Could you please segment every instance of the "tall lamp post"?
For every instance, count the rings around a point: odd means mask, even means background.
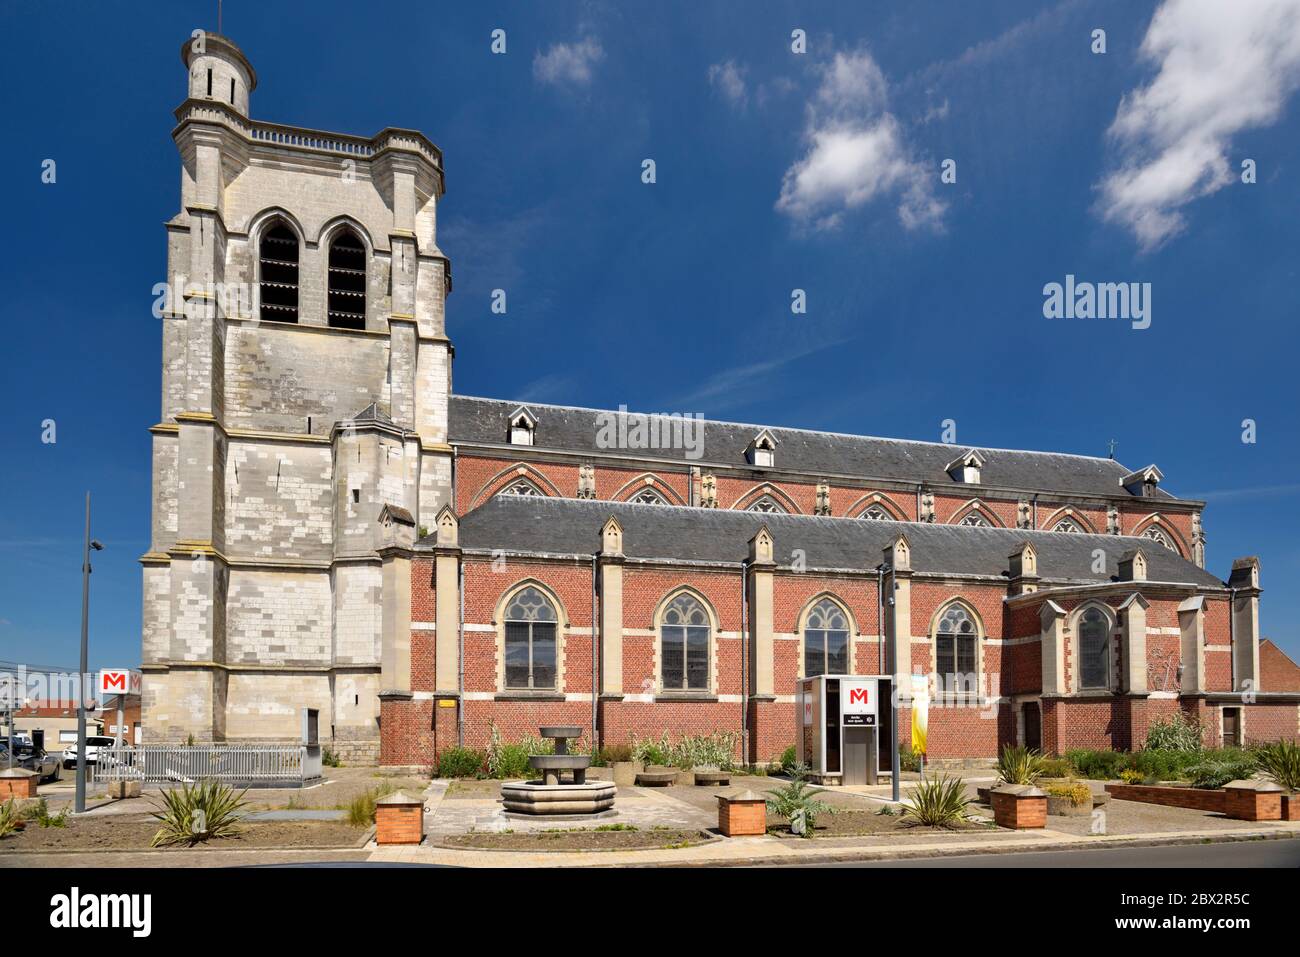
[[[86,493],[84,552],[83,550],[83,583],[80,652],[80,666],[78,678],[77,739],[77,757],[75,803],[75,813],[83,813],[85,809],[86,733],[86,707],[88,663],[88,623],[89,577],[91,572],[90,555],[92,549],[98,551],[103,549],[103,544],[90,538],[90,492]]]

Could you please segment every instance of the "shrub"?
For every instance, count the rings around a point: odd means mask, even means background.
[[[806,781],[796,778],[788,784],[768,791],[769,798],[766,802],[766,807],[774,813],[789,820],[791,833],[799,833],[806,837],[812,837],[816,816],[821,813],[834,813],[832,806],[812,797],[814,793]]]
[[[331,748],[325,747],[322,753],[322,764],[327,767],[337,768],[341,766],[341,762],[337,754]]]
[[[36,804],[28,806],[22,813],[23,820],[35,820],[41,828],[63,828],[67,826],[67,818],[71,807],[66,805],[58,814],[50,814],[46,800],[41,797]]]
[[[1126,768],[1120,772],[1120,779],[1127,784],[1141,784],[1146,780],[1146,776],[1139,770],[1132,768]]]
[[[1300,744],[1293,741],[1279,741],[1259,748],[1256,752],[1256,758],[1260,769],[1267,773],[1277,784],[1291,792],[1300,791]]]
[[[1145,749],[1132,754],[1128,763],[1131,768],[1141,773],[1143,779],[1158,780],[1173,780],[1184,776],[1188,768],[1202,760],[1202,753],[1198,751],[1161,749]]]
[[[779,761],[780,768],[783,772],[787,772],[797,764],[797,751],[794,745],[790,745],[783,751]]]
[[[1126,761],[1127,756],[1119,752],[1104,749],[1100,750],[1086,749],[1072,749],[1064,755],[1081,777],[1092,779],[1108,780],[1117,778]]]
[[[486,754],[486,772],[489,777],[499,779],[528,777],[530,770],[528,763],[529,751],[525,744],[509,744],[503,741],[497,727],[492,724],[489,744]]]
[[[1220,788],[1234,780],[1249,778],[1256,770],[1255,760],[1244,753],[1234,754],[1219,754],[1188,768],[1188,774],[1194,787],[1210,789]]]
[[[965,785],[961,778],[942,775],[921,783],[911,794],[911,804],[904,808],[902,815],[903,823],[943,828],[953,828],[966,821],[968,805],[972,802],[965,796]]]
[[[11,798],[0,805],[0,839],[22,828],[22,818],[15,799]]]
[[[997,764],[997,769],[1000,781],[1006,784],[1017,785],[1033,785],[1042,774],[1042,757],[1038,751],[1019,746],[1003,748]]]
[[[192,845],[214,838],[230,837],[240,832],[239,813],[248,803],[243,800],[246,790],[236,794],[232,788],[215,780],[204,780],[193,784],[162,791],[162,803],[152,815],[162,824],[150,843],[155,847],[182,844]]]
[[[1091,804],[1091,790],[1087,785],[1081,782],[1050,784],[1044,789],[1049,796],[1064,798],[1068,798],[1072,806],[1079,807]]]
[[[920,770],[920,758],[912,749],[910,743],[899,745],[900,771],[912,772],[916,772]]]
[[[639,739],[633,736],[631,747],[633,759],[647,765],[666,765],[670,763],[671,744],[666,730],[658,741],[651,738]]]
[[[738,732],[724,731],[701,735],[685,735],[675,745],[666,730],[658,740],[633,738],[631,748],[632,758],[648,765],[665,765],[688,769],[699,766],[715,766],[722,770],[732,770],[735,766],[735,751],[739,738]]]
[[[1157,719],[1150,725],[1144,750],[1151,751],[1168,751],[1199,752],[1202,747],[1202,730],[1199,723],[1179,713],[1166,720]]]
[[[1057,757],[1043,757],[1040,761],[1041,777],[1062,778],[1074,777],[1076,770],[1067,759]]]
[[[618,745],[607,745],[602,747],[600,751],[600,759],[604,764],[611,765],[615,763],[628,762],[633,760],[632,750],[630,744],[622,744]]]
[[[485,771],[486,757],[485,752],[465,747],[451,747],[441,752],[437,759],[437,776],[444,778],[473,778],[482,777]]]

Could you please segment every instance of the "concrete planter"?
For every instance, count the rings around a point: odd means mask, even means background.
[[[612,767],[612,779],[617,787],[630,787],[635,785],[636,774],[643,769],[642,762],[627,761],[625,762],[613,762]]]
[[[1011,829],[1030,829],[1045,828],[1048,806],[1048,796],[1040,789],[1031,785],[1004,785],[991,791],[991,801],[995,822],[998,826]]]
[[[1093,808],[1093,804],[1091,800],[1082,805],[1074,805],[1068,797],[1047,795],[1047,814],[1055,816],[1082,817],[1089,817]]]
[[[683,786],[693,787],[695,784],[695,774],[694,770],[677,770],[676,785]]]
[[[1280,786],[1271,781],[1237,780],[1230,783],[1223,788],[1224,798],[1223,812],[1230,818],[1252,821],[1278,821],[1282,819],[1282,799],[1284,792]]]

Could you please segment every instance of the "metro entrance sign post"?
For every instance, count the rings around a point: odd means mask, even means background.
[[[124,703],[127,695],[139,696],[141,690],[142,680],[141,673],[127,669],[104,669],[99,672],[97,687],[97,696],[102,700],[111,695],[117,696],[117,716],[115,738],[115,747],[121,747],[124,722]]]

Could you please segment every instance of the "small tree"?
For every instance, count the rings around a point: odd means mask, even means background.
[[[769,798],[766,802],[767,809],[790,821],[791,832],[806,837],[811,837],[817,815],[821,813],[834,813],[834,809],[828,804],[814,798],[809,784],[799,776],[788,784],[768,791]]]

